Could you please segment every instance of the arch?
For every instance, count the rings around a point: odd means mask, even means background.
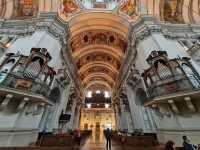
[[[92,61],[94,62],[90,62],[82,66],[78,72],[80,73],[84,73],[86,71],[90,68],[95,67],[101,67],[106,68],[112,72],[118,74],[119,72],[113,65],[106,62],[100,61]]]
[[[95,45],[89,45],[84,47],[80,49],[75,49],[77,50],[73,53],[73,57],[76,59],[79,59],[85,56],[86,55],[90,54],[94,52],[95,53],[104,53],[110,55],[114,57],[118,60],[120,61],[120,60],[124,58],[124,54],[122,53],[120,49],[114,48],[110,46],[105,45],[101,44],[103,45],[97,44],[93,44]]]
[[[109,81],[113,83],[114,83],[114,81],[112,77],[107,74],[103,73],[93,73],[91,74],[90,74],[83,79],[83,83],[84,83],[90,79],[90,78],[95,77],[100,77],[104,78]]]
[[[99,85],[97,84],[102,85],[106,87],[111,91],[112,88],[111,85],[110,86],[107,82],[103,81],[94,81],[87,83],[87,85],[85,87],[85,89],[87,89],[91,86],[96,84]]]
[[[75,15],[71,18],[69,24],[71,35],[72,37],[83,32],[90,30],[103,29],[103,30],[112,31],[119,34],[120,35],[126,39],[129,28],[129,22],[125,19],[121,17],[118,16],[118,15],[107,12],[83,12],[83,13]]]

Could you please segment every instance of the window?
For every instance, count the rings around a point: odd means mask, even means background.
[[[199,88],[200,86],[200,85],[199,81],[197,77],[192,70],[187,64],[182,64],[182,67],[185,73],[194,87],[197,88]]]
[[[87,98],[91,98],[92,96],[92,91],[88,91],[86,95]]]
[[[109,92],[107,91],[104,92],[104,97],[107,98],[111,97],[110,96]]]
[[[98,90],[97,89],[96,94],[100,94],[101,92],[102,91]]]

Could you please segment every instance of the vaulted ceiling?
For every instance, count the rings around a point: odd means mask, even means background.
[[[121,65],[122,65],[126,53],[127,45],[127,37],[129,29],[129,25],[128,21],[117,16],[109,13],[97,12],[89,13],[81,14],[73,18],[70,22],[70,32],[71,34],[70,45],[75,63],[78,70],[78,73],[83,85],[85,90],[104,90],[111,91],[118,77]]]

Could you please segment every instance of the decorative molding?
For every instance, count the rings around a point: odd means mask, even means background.
[[[174,100],[168,100],[168,102],[170,105],[174,113],[179,114],[180,112],[175,103]]]
[[[23,109],[25,105],[30,99],[28,97],[24,97],[22,101],[20,103],[17,108],[17,111],[23,110]]]
[[[172,38],[170,39],[181,38],[185,38],[187,37],[196,38],[200,36],[200,25],[192,24],[175,24],[163,22],[160,21],[155,17],[148,15],[143,15],[135,22],[131,24],[131,28],[133,28],[133,30],[131,34],[135,34],[136,40],[142,40],[151,35],[151,33],[158,32],[162,33],[166,38]]]
[[[133,70],[132,68],[128,76],[127,80],[127,84],[129,84],[133,89],[136,88],[137,85],[140,84],[141,80],[141,77],[138,70],[134,68]]]
[[[191,97],[185,97],[184,99],[188,108],[190,111],[191,112],[196,112],[196,108],[194,106],[192,102]]]

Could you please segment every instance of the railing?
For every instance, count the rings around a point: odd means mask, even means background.
[[[34,79],[29,79],[25,77],[24,77],[22,73],[11,73],[5,74],[7,73],[1,73],[0,76],[1,79],[0,83],[0,87],[7,88],[24,92],[31,94],[38,94],[43,96],[47,98],[50,92],[50,87],[45,83],[39,79],[38,78]]]
[[[147,89],[147,101],[148,101],[153,98],[160,96],[164,96],[169,94],[173,94],[174,93],[187,91],[198,90],[200,89],[200,82],[193,76],[189,76],[187,77],[184,76],[180,77],[174,77],[163,80],[159,80],[152,85],[152,86]]]

